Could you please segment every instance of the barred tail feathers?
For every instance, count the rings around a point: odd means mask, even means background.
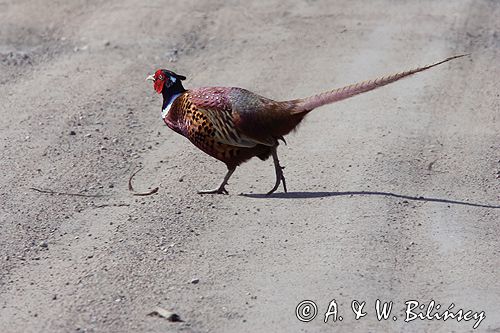
[[[391,75],[384,77],[378,78],[374,80],[366,81],[336,89],[301,99],[295,101],[297,106],[292,113],[293,114],[308,112],[318,107],[345,99],[389,84],[416,73],[421,72],[457,58],[463,57],[470,54],[463,54],[461,55],[453,56],[439,62],[429,65]]]

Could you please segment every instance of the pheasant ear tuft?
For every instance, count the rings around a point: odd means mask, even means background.
[[[181,75],[178,74],[172,71],[168,70],[163,70],[164,72],[170,76],[180,80],[185,80],[186,78],[185,76]]]

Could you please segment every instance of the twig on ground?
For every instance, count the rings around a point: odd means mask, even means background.
[[[95,208],[114,207],[126,207],[130,206],[130,204],[122,203],[113,203],[111,204],[104,204],[91,206]]]
[[[432,161],[428,164],[427,169],[429,171],[431,171],[434,164],[437,162],[438,158],[436,158],[436,159]]]
[[[107,195],[97,194],[86,194],[76,193],[60,192],[51,190],[47,190],[39,189],[34,187],[30,187],[29,189],[42,193],[56,195],[76,196],[83,197],[103,197]]]
[[[132,185],[132,180],[135,175],[140,171],[142,170],[142,167],[131,173],[133,174],[129,177],[128,186],[129,191],[134,192],[133,195],[136,196],[146,196],[154,194],[159,191],[159,187],[156,187],[151,190],[147,192],[137,193],[134,189]]]

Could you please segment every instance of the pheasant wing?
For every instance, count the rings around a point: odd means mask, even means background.
[[[200,115],[194,116],[194,120],[205,124],[210,135],[220,142],[234,146],[243,147],[253,147],[257,145],[275,146],[278,140],[292,129],[290,125],[290,110],[293,106],[288,102],[276,102],[241,88],[211,87],[209,88],[201,88],[190,91],[190,100],[193,104],[194,108]],[[292,117],[302,118],[302,115]]]
[[[244,130],[248,128],[255,128],[264,127],[258,122],[258,117],[253,117],[256,119],[247,119],[248,109],[253,109],[252,105],[243,106],[241,102],[232,98],[232,91],[240,88],[212,87],[207,88],[200,88],[195,90],[189,91],[190,98],[189,99],[192,104],[191,127],[201,130],[219,142],[233,146],[250,148],[260,144],[262,145],[273,146],[277,140],[270,135],[253,135],[252,131]],[[245,126],[244,122],[252,122],[252,126]]]

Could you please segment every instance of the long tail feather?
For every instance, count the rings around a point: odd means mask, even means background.
[[[464,54],[451,57],[436,63],[422,67],[376,79],[359,83],[336,89],[305,98],[294,101],[297,106],[292,113],[295,114],[310,111],[320,106],[328,104],[342,100],[377,88],[394,82],[411,75],[429,69],[454,59],[470,55],[468,54]]]

